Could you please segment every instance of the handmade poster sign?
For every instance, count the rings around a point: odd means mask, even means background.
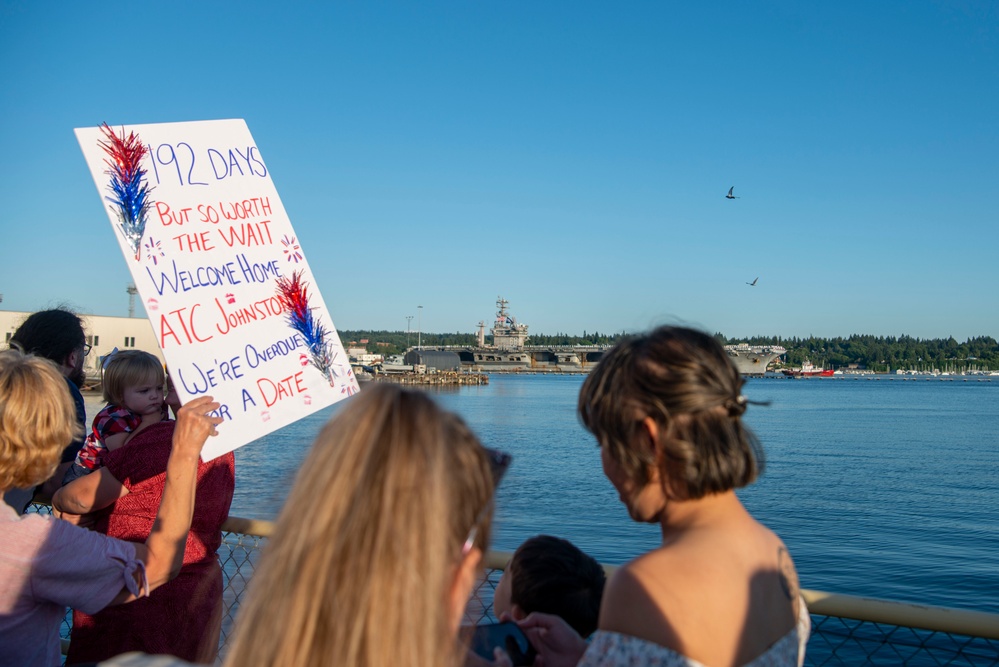
[[[359,389],[331,318],[266,166],[243,119],[75,129],[78,139],[116,236],[183,402],[207,393],[222,404],[218,412],[226,420],[204,448],[203,459],[219,456],[355,393]]]

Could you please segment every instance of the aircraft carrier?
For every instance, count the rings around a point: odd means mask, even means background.
[[[762,376],[766,371],[770,363],[786,352],[785,348],[776,345],[752,346],[745,343],[741,344],[724,346],[725,351],[740,373],[746,376]]]
[[[531,346],[526,344],[528,337],[528,324],[518,323],[507,308],[509,302],[501,297],[496,298],[497,313],[490,331],[493,337],[493,345],[485,345],[485,323],[480,321],[477,328],[478,341],[477,347],[461,347],[452,350],[458,354],[463,369],[475,372],[530,371],[541,372],[570,373],[588,372],[611,346]]]
[[[474,372],[531,372],[580,373],[590,372],[611,345],[532,346],[526,344],[529,337],[527,324],[518,323],[508,310],[509,301],[497,296],[497,312],[490,331],[493,337],[493,345],[485,345],[485,323],[480,321],[477,329],[478,339],[476,347],[439,348],[457,352],[463,370]],[[747,344],[725,346],[726,353],[742,374],[749,376],[762,376],[770,363],[786,351],[780,346],[751,346]]]

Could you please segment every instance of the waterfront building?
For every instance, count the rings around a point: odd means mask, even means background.
[[[87,341],[93,348],[86,358],[84,366],[89,381],[96,382],[100,377],[100,360],[116,347],[121,350],[130,349],[139,349],[149,352],[165,363],[164,357],[150,322],[147,318],[113,317],[79,313],[87,336]],[[9,345],[10,340],[14,333],[31,312],[0,310],[0,334],[5,345]]]

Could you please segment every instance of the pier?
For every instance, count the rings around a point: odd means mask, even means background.
[[[488,384],[488,376],[484,374],[445,371],[443,372],[421,374],[415,373],[378,373],[371,378],[375,381],[412,386],[475,386]]]

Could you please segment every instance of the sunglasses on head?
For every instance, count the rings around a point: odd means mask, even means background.
[[[512,461],[512,455],[502,451],[490,448],[484,448],[488,458],[494,486],[494,488],[498,487],[507,469]]]
[[[497,488],[512,460],[512,456],[510,454],[497,450],[489,448],[485,448],[494,485],[494,491]],[[475,520],[462,547],[462,557],[466,556],[471,550],[474,547],[478,532],[478,527],[487,512],[491,510],[493,503],[492,498],[481,510]]]

